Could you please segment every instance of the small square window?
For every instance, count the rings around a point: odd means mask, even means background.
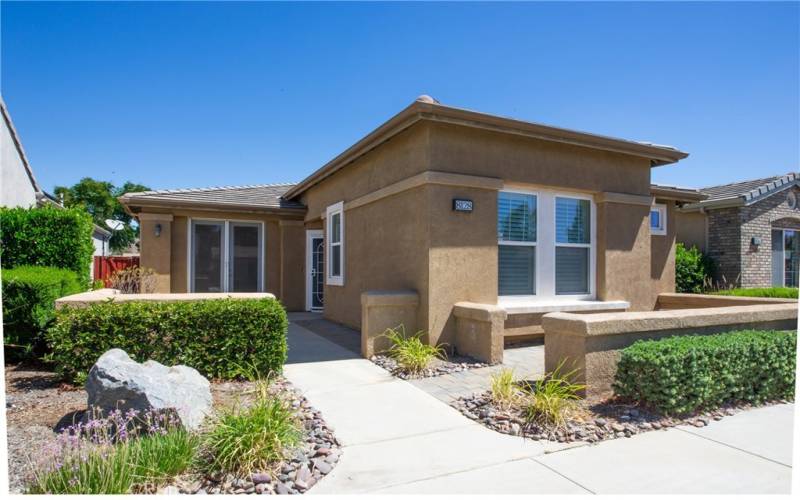
[[[650,216],[650,227],[652,235],[666,235],[667,229],[666,205],[660,204],[656,204],[651,207]]]

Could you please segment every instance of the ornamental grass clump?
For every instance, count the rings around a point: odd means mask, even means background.
[[[268,383],[262,379],[256,382],[256,400],[249,407],[239,402],[232,406],[221,410],[214,418],[210,427],[203,438],[203,458],[205,468],[210,472],[221,472],[248,475],[254,472],[272,471],[303,439],[302,427],[300,419],[290,402],[279,396],[270,394]]]
[[[531,386],[523,404],[523,414],[526,422],[536,424],[544,427],[561,429],[565,427],[568,419],[577,410],[581,392],[587,387],[573,382],[577,369],[561,374],[564,362],[563,360],[556,368],[542,379],[537,381]]]
[[[194,460],[198,444],[198,438],[183,428],[174,412],[159,412],[149,411],[142,413],[132,409],[125,413],[115,410],[106,417],[96,417],[83,422],[79,422],[63,430],[52,444],[44,449],[38,460],[28,492],[36,494],[125,494],[150,491],[188,470]]]
[[[387,355],[397,363],[401,370],[414,374],[420,373],[429,367],[433,360],[437,358],[445,359],[445,353],[443,345],[430,345],[425,343],[422,339],[424,332],[420,331],[412,336],[406,336],[404,325],[401,325],[395,328],[391,328],[386,330],[383,335],[392,343],[387,351]]]
[[[517,384],[514,380],[513,370],[509,369],[504,369],[492,375],[490,388],[491,400],[498,409],[505,411],[518,407],[524,398],[524,394]]]
[[[746,403],[759,404],[772,400],[794,398],[797,334],[793,331],[739,331],[729,333],[704,336],[680,336],[659,340],[639,341],[621,351],[614,387],[617,396],[644,404],[665,414],[685,414],[717,408],[727,403]]]

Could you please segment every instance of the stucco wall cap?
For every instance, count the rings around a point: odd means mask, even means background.
[[[382,291],[366,291],[361,294],[361,302],[363,306],[417,306],[419,303],[419,296],[417,292],[412,290],[392,291]]]
[[[56,308],[68,306],[84,307],[89,304],[112,300],[116,303],[127,302],[169,302],[232,299],[275,299],[275,295],[268,293],[157,293],[135,294],[123,294],[114,289],[102,289],[93,291],[63,297],[56,300]]]
[[[773,305],[755,305],[641,312],[604,313],[582,315],[571,313],[550,313],[543,317],[542,326],[546,332],[578,336],[603,336],[637,332],[646,332],[662,330],[674,330],[785,320],[798,318],[797,304],[775,304]]]
[[[504,320],[508,317],[505,309],[496,305],[465,302],[459,302],[454,304],[453,313],[456,317],[481,321],[490,322],[496,319]]]

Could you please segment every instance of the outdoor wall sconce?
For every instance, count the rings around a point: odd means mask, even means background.
[[[154,233],[156,237],[159,237],[161,233],[162,227],[162,226],[160,223],[156,223],[154,227]]]
[[[754,236],[753,238],[752,236],[751,243],[752,245],[757,247],[761,245],[762,241],[760,237]]]

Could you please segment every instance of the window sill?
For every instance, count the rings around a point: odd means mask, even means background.
[[[585,300],[567,299],[520,299],[501,297],[498,301],[498,306],[504,308],[508,314],[526,314],[556,312],[567,312],[621,310],[627,310],[630,306],[629,302],[620,300],[610,301]]]

